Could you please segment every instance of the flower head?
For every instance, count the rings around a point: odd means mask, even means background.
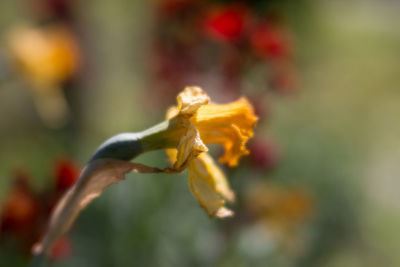
[[[234,214],[224,206],[225,200],[234,201],[234,194],[230,188],[226,178],[209,154],[207,153],[208,149],[206,145],[210,143],[221,144],[224,148],[224,154],[220,157],[219,161],[232,167],[237,165],[240,158],[249,153],[245,145],[249,138],[254,134],[252,130],[257,120],[251,105],[245,98],[226,104],[221,104],[209,103],[210,99],[200,87],[187,87],[177,96],[177,106],[170,108],[167,113],[167,117],[173,124],[183,126],[183,132],[179,135],[175,136],[180,138],[176,148],[167,149],[167,153],[173,165],[173,169],[178,170],[182,170],[188,167],[190,189],[201,205],[207,212],[210,216],[225,217]]]

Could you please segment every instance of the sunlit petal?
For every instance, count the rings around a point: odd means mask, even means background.
[[[233,212],[226,208],[224,197],[233,200],[233,193],[228,186],[225,178],[220,170],[212,163],[212,159],[208,156],[204,157],[205,153],[203,153],[198,158],[191,161],[188,168],[189,178],[189,185],[192,193],[197,199],[202,207],[205,209],[209,216],[225,217],[232,216]]]

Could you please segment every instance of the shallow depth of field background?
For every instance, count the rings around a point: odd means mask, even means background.
[[[289,92],[269,89],[267,79],[261,79],[259,74],[245,76],[242,81],[251,89],[240,91],[245,95],[263,95],[261,106],[267,109],[267,118],[258,125],[255,138],[268,141],[272,166],[259,166],[246,157],[236,169],[224,169],[239,199],[231,206],[237,216],[226,220],[209,219],[190,192],[187,185],[187,174],[173,175],[128,174],[126,180],[109,188],[80,215],[68,238],[68,248],[65,255],[54,262],[54,266],[238,266],[341,266],[400,266],[400,192],[400,78],[399,74],[400,64],[400,4],[395,1],[319,1],[305,0],[301,1],[269,1],[274,10],[278,10],[293,40],[293,63],[298,83],[295,90]],[[8,33],[15,25],[33,20],[30,10],[36,1],[2,0],[0,6],[0,202],[4,202],[10,191],[15,170],[23,170],[29,174],[35,192],[45,192],[55,182],[52,173],[56,159],[68,158],[82,167],[99,144],[109,137],[120,132],[140,131],[163,120],[167,106],[174,104],[175,94],[184,88],[163,89],[168,80],[157,81],[154,37],[164,30],[156,12],[157,1],[100,0],[96,1],[75,1],[74,22],[82,47],[85,63],[73,85],[64,90],[72,111],[72,120],[66,126],[56,129],[47,126],[38,115],[29,86],[20,73],[11,69],[6,42]],[[29,255],[19,249],[18,240],[0,235],[0,266],[27,266]],[[211,67],[207,74],[190,79],[199,84],[218,102],[230,101],[229,91],[220,91]],[[287,215],[281,201],[298,189],[302,204],[292,203],[295,207],[305,205],[299,212],[304,214]],[[153,166],[163,167],[169,164],[163,152],[157,151],[140,156],[137,161]],[[263,195],[278,194],[278,200],[268,209],[260,208],[263,217],[250,215],[264,200]],[[260,197],[252,197],[253,188],[265,188]],[[214,60],[216,56],[201,52],[205,62]],[[216,156],[220,151],[212,146]]]

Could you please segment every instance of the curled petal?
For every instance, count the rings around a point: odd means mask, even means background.
[[[207,181],[217,193],[221,195],[225,199],[233,203],[235,199],[235,194],[231,189],[229,185],[228,181],[226,177],[222,171],[215,162],[211,156],[207,153],[202,153],[198,158],[196,163],[198,168],[196,169],[201,170],[201,169],[205,170],[204,174],[208,177]],[[199,168],[199,165],[203,165],[204,166]]]
[[[208,104],[209,100],[210,100],[207,94],[199,87],[193,86],[189,86],[191,87],[187,87],[178,95],[177,100],[179,113],[183,115],[187,115],[191,116],[192,115],[202,106]]]
[[[176,106],[174,106],[170,107],[167,111],[166,115],[166,119],[170,119],[176,116],[177,114],[178,116],[179,110]]]
[[[197,158],[191,161],[188,168],[189,178],[189,186],[192,193],[196,197],[200,204],[206,211],[209,216],[214,216],[222,218],[232,216],[234,213],[225,207],[225,198],[233,200],[234,196],[233,192],[229,188],[226,179],[209,156],[204,153]]]
[[[257,120],[253,108],[246,98],[242,98],[234,102],[227,104],[211,104],[201,107],[196,114],[196,115],[191,121],[198,127],[202,140],[206,143],[217,143],[223,145],[225,152],[220,161],[229,165],[230,166],[236,166],[240,157],[241,157],[249,153],[246,147],[246,143],[253,135],[253,128]]]
[[[200,134],[201,142],[205,144],[213,143],[220,144],[224,147],[225,152],[219,161],[232,167],[237,165],[240,158],[245,155],[250,154],[245,145],[253,135],[253,129],[258,119],[252,106],[246,98],[241,98],[236,101],[226,104],[222,104],[208,103],[208,96],[198,87],[186,87],[184,91],[177,96],[178,106],[172,107],[167,111],[167,118],[172,120],[176,124],[186,128],[194,126]]]
[[[197,157],[200,153],[209,151],[208,149],[204,144],[201,139],[198,130],[191,124],[189,124],[186,134],[182,137],[180,142],[177,148],[176,161],[172,157],[171,159],[174,163],[173,168],[177,170],[183,170],[187,165],[190,161]],[[169,153],[172,155],[172,152]]]
[[[177,160],[177,156],[178,152],[177,149],[173,148],[169,149],[166,149],[165,152],[168,157],[169,160],[172,165],[174,165]]]
[[[249,153],[246,147],[246,143],[253,134],[253,128],[257,120],[252,106],[245,97],[227,104],[219,104],[209,103],[209,97],[198,87],[187,87],[177,97],[177,106],[170,108],[166,115],[169,120],[170,132],[177,129],[183,129],[183,133],[168,136],[179,145],[166,151],[174,168],[167,168],[165,172],[181,171],[188,166],[190,189],[201,205],[210,216],[225,217],[233,215],[231,211],[225,207],[225,200],[234,201],[234,194],[228,184],[227,179],[208,154],[203,153],[209,151],[205,145],[210,143],[221,144],[224,148],[225,152],[220,161],[231,166],[236,166],[240,158]]]

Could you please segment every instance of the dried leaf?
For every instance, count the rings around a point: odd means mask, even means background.
[[[51,218],[48,230],[41,242],[35,245],[33,249],[34,254],[48,254],[54,244],[60,237],[66,233],[73,223],[82,209],[83,209],[103,192],[105,188],[124,179],[126,174],[131,171],[142,173],[155,173],[162,172],[162,170],[146,166],[141,164],[115,159],[99,159],[91,162],[84,168],[77,183],[69,190],[59,202],[54,211]]]

